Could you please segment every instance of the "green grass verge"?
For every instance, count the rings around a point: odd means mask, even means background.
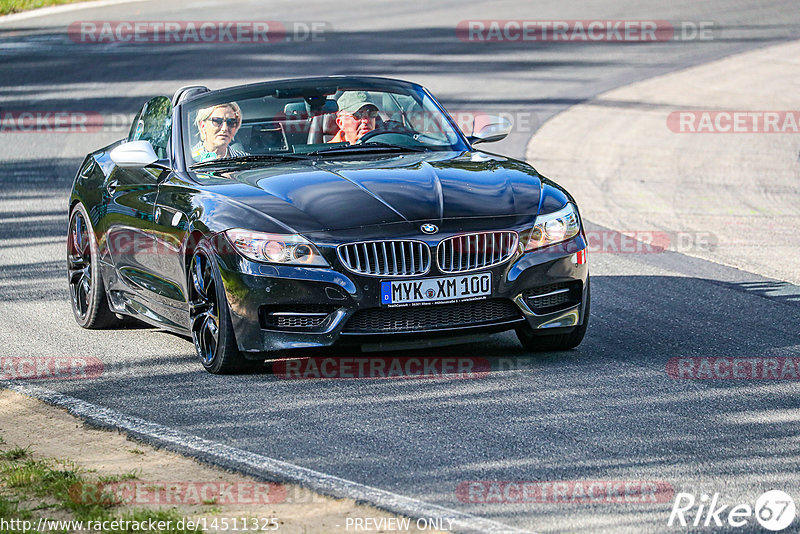
[[[42,7],[86,1],[87,0],[0,0],[0,15],[3,15],[20,12]]]
[[[100,521],[118,519],[133,521],[171,521],[174,526],[182,517],[176,509],[159,510],[137,509],[121,513],[116,509],[119,504],[110,496],[98,492],[104,483],[135,479],[136,473],[127,473],[114,477],[96,477],[68,461],[30,458],[27,449],[17,448],[0,453],[0,517],[7,519],[34,519],[39,516],[47,517],[47,510],[65,510],[76,520],[86,520]],[[203,532],[199,530],[180,530],[173,528],[163,534],[194,534]],[[35,534],[14,530],[1,530],[0,534]],[[134,534],[127,531],[117,530],[106,534]]]

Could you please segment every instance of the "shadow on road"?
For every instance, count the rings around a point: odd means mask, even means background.
[[[709,280],[667,276],[593,276],[592,318],[585,340],[577,349],[558,353],[526,354],[511,333],[498,334],[483,342],[427,350],[381,353],[379,358],[479,358],[489,361],[492,369],[470,378],[287,380],[270,370],[235,376],[212,376],[201,369],[190,342],[156,330],[89,333],[76,328],[69,335],[85,340],[82,349],[104,361],[103,373],[97,380],[39,381],[39,385],[207,438],[378,487],[403,489],[404,494],[512,523],[515,515],[526,510],[545,522],[563,517],[563,502],[475,502],[456,490],[467,481],[511,481],[656,480],[672,491],[699,487],[747,496],[759,495],[750,474],[754,463],[773,480],[791,480],[800,457],[800,418],[774,418],[774,414],[797,410],[797,380],[676,379],[667,372],[671,358],[800,357],[800,345],[795,326],[800,323],[800,306],[783,304],[783,321],[771,321],[774,299]],[[603,503],[576,508],[574,517],[591,521],[621,513],[620,503]],[[639,513],[661,523],[667,502],[641,506]],[[372,357],[345,348],[314,352],[314,356],[333,357]],[[46,279],[57,274],[57,261],[37,266]],[[162,341],[174,354],[168,357],[157,348]],[[749,314],[731,314],[730,309],[747,309]],[[136,345],[137,357],[124,356]],[[32,333],[48,325],[31,325]]]

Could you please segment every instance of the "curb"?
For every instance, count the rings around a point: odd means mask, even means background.
[[[514,534],[531,533],[498,522],[425,502],[316,471],[279,460],[212,441],[103,407],[38,386],[0,380],[0,386],[66,410],[92,426],[104,429],[121,431],[131,437],[157,447],[163,448],[203,462],[267,481],[293,483],[326,496],[351,499],[386,511],[415,519],[429,519],[444,520],[457,532],[489,532],[499,534]]]

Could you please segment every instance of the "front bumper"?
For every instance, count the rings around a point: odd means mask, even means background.
[[[357,344],[459,336],[484,332],[498,332],[526,324],[531,328],[544,334],[552,327],[561,331],[583,324],[589,265],[579,261],[576,252],[587,248],[582,234],[568,242],[528,253],[518,253],[505,263],[480,271],[492,274],[492,295],[484,300],[470,302],[449,310],[440,307],[460,304],[435,304],[410,308],[393,308],[407,311],[387,312],[380,306],[381,278],[351,273],[336,261],[331,268],[311,268],[262,264],[250,261],[236,254],[217,254],[217,260],[223,280],[239,350],[249,353],[297,348],[322,347],[337,344]],[[390,326],[397,323],[390,317],[410,314],[416,317],[413,328]],[[450,311],[469,312],[465,317],[482,317],[462,324],[453,323]],[[438,271],[434,265],[425,278],[452,276]],[[369,330],[375,320],[390,327]],[[443,323],[440,316],[447,317],[450,323]]]

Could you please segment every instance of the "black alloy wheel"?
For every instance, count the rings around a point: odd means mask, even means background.
[[[189,281],[190,331],[196,352],[206,370],[214,374],[229,374],[244,370],[250,362],[244,359],[238,349],[235,339],[228,306],[220,275],[207,241],[199,245],[192,258],[188,275]]]
[[[93,231],[86,211],[82,204],[77,204],[71,212],[67,240],[67,266],[69,287],[73,312],[76,320],[81,327],[89,329],[95,329],[104,328],[120,322],[109,307],[99,266],[98,250]]]

